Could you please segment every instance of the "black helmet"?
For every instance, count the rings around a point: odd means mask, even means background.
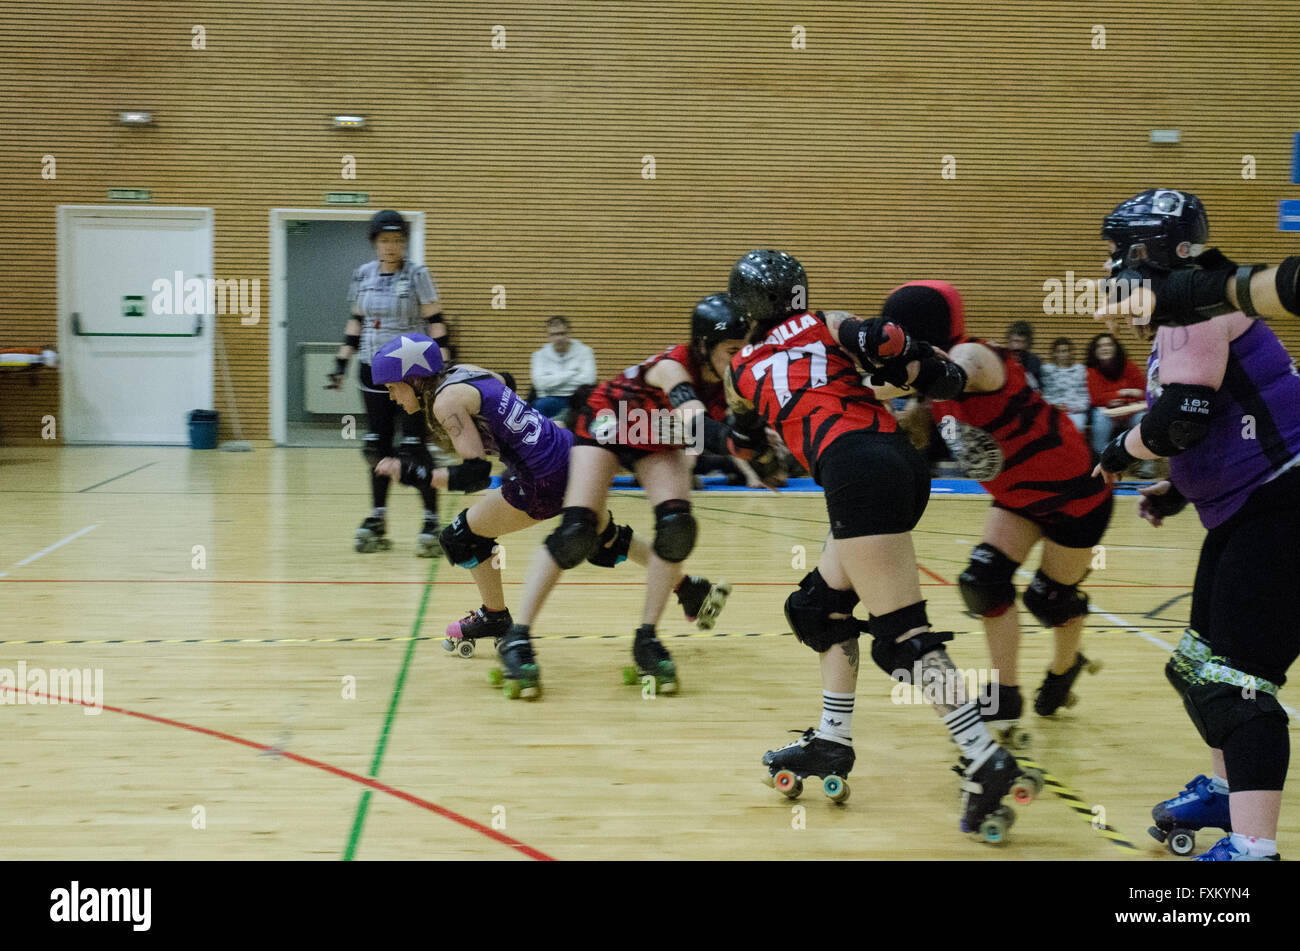
[[[807,281],[803,266],[793,257],[780,251],[756,250],[748,253],[737,262],[730,275],[729,290],[732,306],[738,314],[765,329],[787,317],[807,310]]]
[[[1141,260],[1169,269],[1193,266],[1209,236],[1208,218],[1203,205],[1196,196],[1186,192],[1166,189],[1150,189],[1121,203],[1104,219],[1101,231],[1102,237],[1117,244],[1114,257],[1108,262],[1112,275]],[[1180,256],[1176,250],[1184,241],[1190,245],[1187,256]],[[1140,248],[1144,250],[1144,255],[1134,253]]]
[[[744,340],[749,332],[749,322],[735,310],[728,295],[724,293],[715,293],[699,301],[694,307],[691,323],[691,341],[706,357],[718,343],[727,340]]]
[[[369,240],[374,241],[380,233],[393,231],[400,232],[404,239],[409,239],[410,226],[398,212],[391,210],[381,210],[371,217],[369,224]]]

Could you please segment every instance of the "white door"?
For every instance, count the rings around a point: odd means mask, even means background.
[[[60,353],[62,406],[61,433],[67,443],[188,443],[188,413],[194,409],[213,409],[212,356],[212,220],[212,209],[196,208],[61,206],[59,212]]]

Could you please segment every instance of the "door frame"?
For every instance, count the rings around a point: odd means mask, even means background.
[[[269,357],[269,426],[271,438],[276,445],[283,445],[287,440],[287,352],[286,341],[287,319],[287,225],[289,221],[368,221],[378,210],[371,206],[340,209],[304,208],[272,208],[269,212],[269,245],[270,311],[271,327]],[[423,262],[424,246],[425,212],[399,211],[411,226],[407,252],[408,260]],[[340,345],[346,319],[344,301],[340,301],[339,324]]]
[[[126,205],[68,205],[56,205],[57,329],[57,345],[60,354],[70,354],[71,304],[74,296],[70,239],[75,220],[83,218],[149,219],[158,217],[189,218],[202,223],[206,239],[206,257],[203,277],[214,277],[215,212],[213,208],[200,206]],[[215,394],[213,339],[215,332],[213,315],[207,314],[202,318],[206,326],[205,341],[210,390]],[[60,414],[63,419],[70,418],[69,401],[72,387],[60,385]],[[73,365],[72,370],[85,370]],[[61,360],[63,368],[68,365]]]

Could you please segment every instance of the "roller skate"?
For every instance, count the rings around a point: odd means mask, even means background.
[[[1040,716],[1052,716],[1061,706],[1072,707],[1077,703],[1077,697],[1071,689],[1082,670],[1095,675],[1102,667],[1102,662],[1090,661],[1081,653],[1077,653],[1074,665],[1064,674],[1056,675],[1049,670],[1042,684],[1036,693],[1034,705],[1035,713]]]
[[[1215,790],[1211,778],[1199,775],[1186,785],[1182,794],[1153,806],[1152,817],[1155,823],[1147,832],[1158,841],[1164,842],[1172,853],[1179,856],[1189,855],[1195,849],[1195,832],[1204,828],[1219,828],[1231,834],[1229,795]]]
[[[509,630],[513,622],[508,609],[500,611],[491,611],[483,605],[464,618],[449,625],[446,630],[446,636],[442,644],[444,650],[468,659],[474,655],[477,638],[493,637],[494,645],[499,645],[502,638]]]
[[[1231,836],[1224,836],[1210,850],[1197,857],[1194,861],[1280,861],[1280,855],[1276,853],[1267,856],[1253,855],[1237,847],[1232,841]]]
[[[675,592],[688,622],[696,623],[700,630],[707,631],[713,628],[731,592],[731,585],[724,581],[713,584],[706,578],[699,576],[686,576],[678,585]]]
[[[541,696],[540,673],[526,628],[513,624],[496,645],[502,668],[493,668],[489,673],[489,682],[496,686],[502,686],[507,699],[535,699]]]
[[[385,537],[386,529],[386,522],[383,516],[371,515],[365,519],[356,532],[355,550],[360,553],[372,553],[379,550],[387,550],[391,548],[391,541]]]
[[[797,799],[803,791],[803,780],[810,776],[822,779],[822,788],[825,795],[835,803],[843,803],[849,798],[850,789],[846,779],[856,760],[853,747],[818,737],[814,728],[809,728],[795,741],[779,750],[765,752],[761,763],[768,768],[768,775],[762,778],[764,783],[775,788],[789,799]]]
[[[427,558],[439,557],[442,553],[441,545],[439,541],[440,526],[436,515],[426,514],[421,530],[417,538],[416,547],[416,553],[418,557]]]
[[[622,673],[624,685],[633,685],[645,677],[654,677],[654,693],[676,694],[679,686],[675,666],[669,653],[655,635],[653,625],[644,625],[636,631],[633,647],[634,667],[624,667]]]
[[[973,767],[971,759],[963,756],[953,770],[962,777],[962,809],[961,830],[991,844],[998,844],[1004,841],[1016,818],[1012,806],[1001,804],[1001,798],[1009,793],[1017,804],[1028,805],[1043,789],[1043,775],[1036,769],[1021,767],[1011,753],[1001,747],[997,747],[978,767]]]
[[[1027,749],[1030,742],[1030,734],[1022,728],[1020,722],[1023,711],[1023,701],[1019,687],[991,683],[986,685],[980,697],[981,716],[999,745],[1015,750]]]

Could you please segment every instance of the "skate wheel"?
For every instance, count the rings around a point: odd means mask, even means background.
[[[1013,826],[1016,820],[1016,812],[1009,806],[1003,805],[998,807],[994,814],[1004,820],[1007,826],[1008,830]]]
[[[1017,780],[1012,786],[1010,792],[1015,802],[1019,805],[1027,805],[1033,801],[1036,795],[1037,791],[1033,783],[1022,778]]]
[[[985,842],[991,844],[1000,844],[1004,841],[1011,825],[1001,816],[995,813],[985,818],[979,828],[979,837]]]
[[[377,546],[379,550],[387,550],[391,549],[392,545],[391,541],[385,538],[377,541]]]
[[[1148,828],[1148,834],[1158,842],[1163,843],[1166,841],[1167,833],[1156,826],[1152,826]]]
[[[445,651],[449,653],[454,653],[456,650],[456,641],[450,637],[446,637],[442,642],[442,646]]]
[[[475,650],[475,643],[471,640],[462,640],[456,649],[460,657],[467,659],[473,657]]]
[[[675,680],[660,680],[656,677],[656,689],[657,693],[668,695],[677,694],[679,687],[679,683]]]
[[[790,771],[781,769],[775,776],[775,788],[789,799],[797,799],[802,792],[802,780]]]
[[[516,680],[509,680],[504,682],[503,690],[504,695],[509,699],[516,699],[520,697],[521,693],[520,683]]]
[[[1083,667],[1089,674],[1094,675],[1102,670],[1104,666],[1104,661],[1090,661]]]
[[[1021,730],[1014,731],[1010,739],[1013,747],[1020,749],[1026,749],[1030,746],[1031,736],[1027,730]]]
[[[761,777],[760,780],[763,784],[769,787],[774,787],[775,783],[775,779],[773,774],[769,772]]]
[[[488,682],[494,686],[501,686],[504,678],[502,672],[499,668],[494,668],[488,671]]]
[[[624,667],[622,670],[622,681],[624,685],[632,685],[637,683],[640,678],[636,669],[632,667]]]
[[[1077,704],[1078,700],[1077,696],[1071,691],[1067,696],[1063,704],[1064,707],[1071,708]]]
[[[1168,837],[1167,846],[1172,854],[1179,856],[1185,856],[1191,853],[1195,847],[1195,836],[1193,831],[1181,829],[1175,829]]]
[[[823,790],[826,796],[834,802],[841,803],[847,800],[850,794],[850,789],[847,783],[842,777],[834,776],[829,776],[824,779],[823,786]]]

